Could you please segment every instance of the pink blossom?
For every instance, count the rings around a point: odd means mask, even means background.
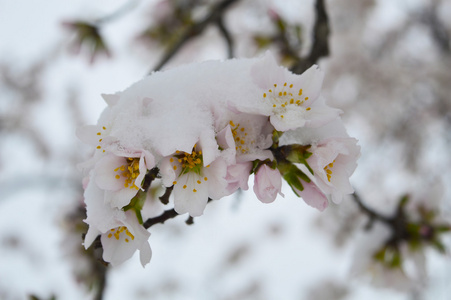
[[[320,96],[320,92],[324,75],[322,71],[315,65],[300,75],[293,74],[288,70],[278,65],[275,59],[269,52],[264,57],[256,62],[251,71],[251,75],[255,83],[260,89],[261,95],[259,101],[251,107],[243,108],[240,110],[250,113],[255,113],[269,116],[271,124],[279,131],[286,131],[302,127],[316,127],[321,126],[337,118],[342,110],[332,108],[326,105],[324,99]]]
[[[113,154],[108,154],[101,159],[95,166],[95,172],[94,179],[98,187],[106,191],[105,196],[105,201],[116,207],[121,208],[129,203],[131,199],[135,196],[139,189],[142,189],[142,183],[147,171],[155,166],[154,156],[149,152],[145,150],[143,151],[134,151],[127,153],[121,153],[121,156]]]
[[[326,195],[331,195],[331,200],[337,203],[341,202],[344,195],[353,193],[354,191],[349,181],[350,176],[352,175],[357,165],[357,160],[360,155],[360,148],[357,144],[357,140],[353,138],[329,138],[313,146],[310,150],[313,154],[307,160],[314,173],[314,177],[311,173],[306,173]]]
[[[295,189],[296,193],[303,199],[306,204],[319,210],[320,211],[324,211],[328,206],[329,205],[328,200],[325,194],[312,182],[308,183],[306,182],[302,182],[303,190],[304,191],[302,191]]]
[[[174,209],[180,214],[189,213],[192,217],[202,215],[208,201],[208,198],[219,199],[227,194],[227,182],[226,180],[227,164],[220,156],[205,166],[205,161],[203,148],[195,146],[191,153],[179,151],[170,156],[163,158],[160,167],[163,183],[166,187],[173,186],[174,204]]]
[[[130,210],[126,212],[117,208],[112,207],[103,201],[105,191],[101,190],[91,179],[84,193],[85,200],[87,207],[87,219],[84,221],[90,226],[85,238],[84,245],[86,249],[91,245],[98,235],[101,235],[101,240],[104,251],[103,254],[103,259],[113,265],[118,265],[131,257],[136,250],[140,250],[140,259],[143,266],[149,262],[151,257],[151,250],[148,241],[150,234],[145,228],[140,225],[134,212]]]
[[[245,162],[243,163],[238,163],[227,167],[227,172],[226,179],[228,184],[226,190],[227,190],[227,194],[231,194],[240,188],[243,190],[248,190],[248,182],[250,174],[252,167],[252,162]]]
[[[258,170],[255,175],[254,186],[253,188],[256,195],[259,200],[264,203],[268,203],[273,202],[276,198],[278,193],[282,196],[285,195],[281,192],[282,182],[282,178],[280,173],[278,169],[273,169],[266,165],[262,165]]]

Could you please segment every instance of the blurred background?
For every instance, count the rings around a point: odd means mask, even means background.
[[[81,245],[84,230],[82,175],[75,166],[89,157],[93,151],[75,138],[76,127],[95,123],[105,104],[99,94],[121,91],[153,71],[191,62],[232,57],[254,57],[270,49],[288,69],[310,58],[318,11],[313,0],[230,0],[68,1],[0,0],[0,299],[94,299],[103,274],[91,251],[85,252]],[[376,281],[374,272],[360,272],[359,258],[368,250],[361,250],[377,230],[364,230],[368,221],[351,198],[320,213],[306,205],[284,185],[285,196],[268,205],[261,204],[249,190],[209,204],[203,216],[187,227],[185,215],[152,227],[150,241],[153,252],[151,263],[143,269],[136,256],[119,267],[107,269],[104,299],[382,299],[451,299],[451,259],[449,250],[424,249],[426,276],[420,281],[411,279],[407,265],[408,287],[400,283],[402,276],[382,275],[386,280]],[[451,0],[330,0],[325,2],[330,32],[328,39],[329,54],[316,61],[326,73],[323,93],[331,105],[344,110],[342,117],[350,135],[357,138],[362,149],[359,166],[350,180],[363,202],[377,212],[389,214],[395,210],[401,196],[407,194],[420,203],[434,206],[443,220],[450,222],[451,204],[451,43]],[[443,237],[443,245],[450,249],[450,235]],[[326,33],[318,36],[327,41]]]

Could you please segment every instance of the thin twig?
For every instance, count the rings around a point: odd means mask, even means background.
[[[199,22],[193,24],[185,30],[184,34],[180,38],[177,42],[176,42],[167,50],[165,54],[160,61],[155,67],[152,71],[158,71],[184,46],[186,42],[199,35],[206,29],[209,24],[217,22],[222,16],[226,9],[239,0],[224,0],[213,7],[208,15],[204,19]]]
[[[392,226],[393,221],[391,217],[384,216],[373,210],[364,204],[361,199],[357,192],[355,192],[351,195],[359,207],[361,211],[367,215],[370,219],[370,221],[367,227],[368,228],[369,228],[374,220],[377,220],[382,222],[390,226]]]
[[[230,59],[234,57],[234,49],[233,51],[234,46],[234,42],[232,37],[228,29],[225,25],[223,21],[223,17],[221,15],[216,22],[217,25],[220,32],[224,38],[227,44],[228,59],[229,58]]]
[[[107,275],[107,270],[106,266],[101,265],[98,263],[97,262],[98,268],[96,271],[98,275],[98,277],[97,277],[99,280],[98,285],[94,299],[95,300],[102,300],[104,297],[104,293],[106,285]]]
[[[157,217],[151,218],[145,221],[143,225],[145,229],[146,228],[147,229],[154,225],[159,223],[163,224],[164,223],[168,220],[176,217],[179,214],[173,209],[172,209],[164,212],[164,213]]]
[[[329,24],[327,12],[326,12],[324,0],[317,0],[315,6],[316,18],[313,31],[313,44],[309,54],[307,57],[301,59],[296,63],[292,66],[290,70],[294,73],[301,74],[311,66],[314,64],[316,64],[321,57],[325,57],[329,55],[329,46],[328,42],[330,30],[329,29]]]
[[[177,217],[179,214],[173,209],[169,210],[166,210],[164,213],[157,217],[151,218],[145,221],[143,225],[146,229],[147,229],[154,225],[159,223],[163,224],[168,220]],[[188,217],[188,220],[185,222],[190,226],[193,222],[190,225],[190,221],[192,221],[192,217]],[[207,203],[211,202],[212,200],[213,199],[209,198]]]

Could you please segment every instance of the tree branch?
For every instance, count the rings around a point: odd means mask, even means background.
[[[209,24],[217,22],[222,16],[226,9],[239,0],[223,0],[213,7],[208,15],[204,19],[199,22],[195,23],[186,29],[184,33],[177,42],[175,42],[172,46],[168,48],[165,54],[160,61],[155,67],[152,71],[157,71],[161,69],[190,39],[199,35],[207,28]]]
[[[179,214],[173,209],[169,210],[166,210],[164,213],[157,217],[151,218],[145,221],[143,225],[145,229],[146,228],[147,229],[154,225],[159,223],[163,224],[168,220],[176,217]]]
[[[302,73],[314,64],[316,64],[321,57],[325,57],[329,55],[329,46],[328,41],[330,32],[329,27],[329,22],[327,12],[326,12],[324,0],[317,0],[315,6],[316,18],[313,31],[313,44],[308,57],[302,58],[296,63],[290,69],[293,73],[300,74]]]
[[[223,17],[221,15],[216,22],[217,25],[220,32],[223,36],[227,44],[228,58],[230,59],[234,57],[234,52],[233,47],[234,49],[234,43],[233,39],[223,21]]]
[[[164,213],[157,217],[151,218],[144,222],[143,226],[147,229],[154,225],[159,223],[163,224],[168,220],[177,217],[179,214],[173,209],[169,210],[166,210]],[[193,224],[193,217],[189,216],[186,222],[189,225]],[[211,202],[212,200],[213,199],[209,198],[207,203]]]
[[[370,218],[369,222],[366,227],[368,229],[370,228],[374,220],[377,220],[382,222],[390,226],[392,226],[392,218],[390,218],[386,216],[384,216],[373,210],[364,204],[361,199],[357,192],[353,192],[352,196],[357,205],[359,206],[360,210]]]

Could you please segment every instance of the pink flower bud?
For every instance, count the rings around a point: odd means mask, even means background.
[[[276,169],[272,169],[266,165],[262,165],[258,170],[255,176],[254,187],[254,191],[257,197],[261,202],[265,203],[269,203],[273,202],[276,198],[277,194],[284,196],[282,192],[281,194],[282,178],[280,172]]]

